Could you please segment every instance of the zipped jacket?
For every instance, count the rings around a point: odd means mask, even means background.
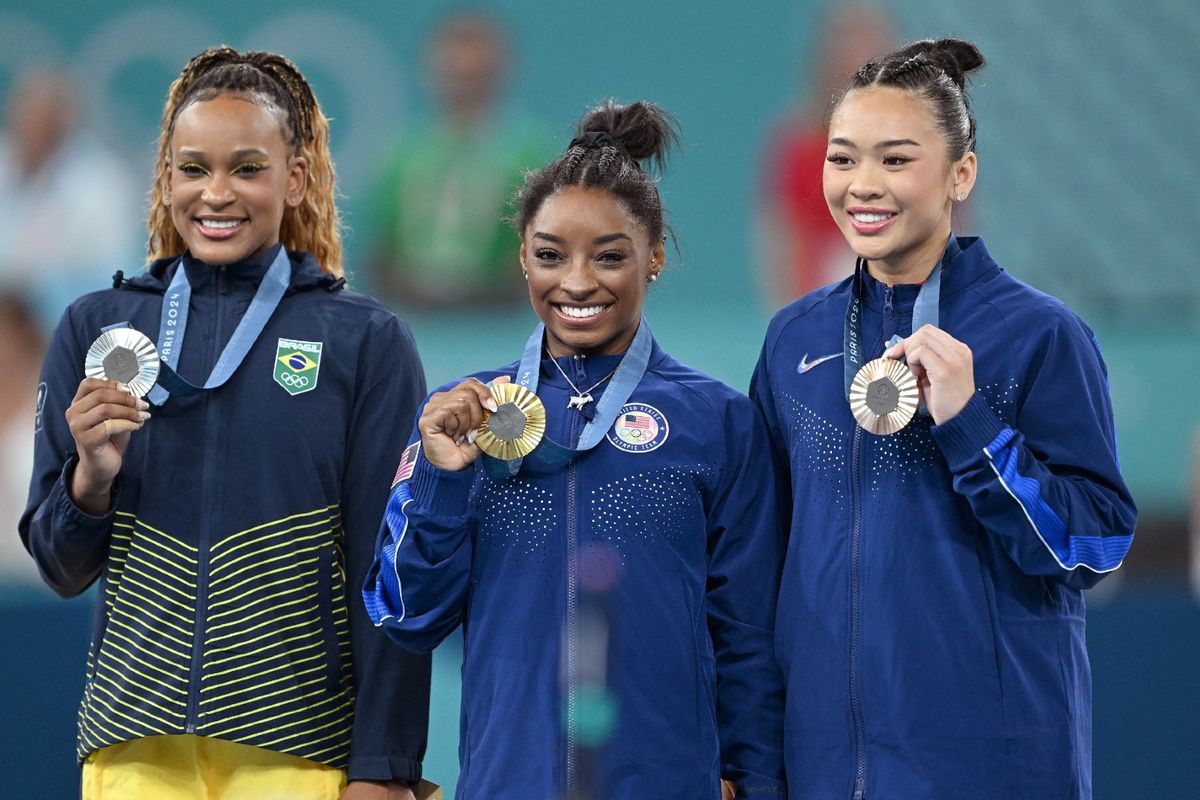
[[[815,292],[784,308],[771,322],[750,393],[766,416],[779,457],[790,464],[792,523],[776,628],[778,655],[789,687],[784,749],[793,798],[917,799],[922,798],[1090,798],[1091,682],[1084,637],[1084,590],[1119,566],[1131,542],[1137,511],[1119,471],[1106,368],[1093,332],[1063,304],[1004,273],[977,238],[959,238],[961,253],[942,273],[939,327],[971,349],[976,391],[963,410],[939,426],[923,414],[892,436],[874,436],[857,426],[847,403],[842,354],[851,279]],[[917,285],[888,286],[865,276],[861,328],[866,360],[880,356],[892,335],[909,336]]]
[[[369,614],[396,640],[412,650],[430,650],[461,624],[465,635],[458,798],[590,797],[608,800],[717,800],[722,775],[738,783],[740,797],[782,797],[781,683],[771,652],[774,601],[782,555],[781,514],[763,423],[746,396],[673,360],[655,344],[647,370],[603,440],[565,466],[547,467],[528,457],[520,474],[504,481],[490,478],[479,462],[458,473],[435,469],[420,453],[420,436],[415,431],[391,496],[378,547],[379,555],[364,587]],[[548,416],[546,436],[574,448],[585,422],[584,412],[567,408],[572,391],[551,361],[543,357],[537,390]],[[616,367],[616,356],[568,356],[558,363],[579,389],[590,387]],[[483,381],[517,372],[514,364],[474,376]],[[599,404],[604,385],[591,391]]]
[[[64,597],[100,584],[79,725],[78,758],[101,747],[149,735],[194,733],[277,750],[348,770],[349,778],[418,779],[427,728],[429,659],[404,653],[370,625],[357,590],[373,556],[373,543],[389,489],[382,465],[396,462],[424,388],[423,372],[409,332],[393,313],[322,272],[310,254],[292,252],[290,287],[234,375],[222,387],[190,397],[173,396],[130,438],[108,513],[95,518],[77,508],[66,491],[78,458],[64,416],[82,379],[86,350],[107,326],[128,325],[157,340],[164,291],[178,268],[186,268],[193,290],[178,372],[195,384],[204,384],[278,250],[244,263],[218,268],[188,258],[157,261],[143,274],[82,298],[67,309],[47,353],[39,394],[34,475],[19,533],[48,583]]]

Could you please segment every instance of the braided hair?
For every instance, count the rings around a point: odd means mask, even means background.
[[[947,143],[950,161],[956,161],[976,149],[976,125],[965,90],[967,76],[985,65],[983,56],[974,44],[960,39],[945,38],[913,42],[861,67],[850,80],[845,90],[835,101],[834,108],[853,90],[875,86],[895,87],[916,93],[927,102]]]
[[[587,113],[578,123],[576,136],[558,158],[541,169],[526,173],[524,183],[514,197],[513,204],[516,210],[511,220],[521,236],[546,199],[560,189],[570,186],[605,189],[619,199],[635,219],[647,229],[651,242],[658,242],[667,226],[656,181],[641,165],[646,161],[661,170],[667,154],[678,142],[677,126],[673,117],[654,104],[642,101],[623,106],[610,99]]]
[[[284,139],[293,155],[304,157],[308,165],[308,185],[298,206],[285,208],[279,235],[286,249],[308,251],[315,257],[324,272],[339,277],[343,275],[341,222],[335,203],[335,172],[329,145],[329,125],[311,88],[299,69],[287,57],[267,52],[239,52],[227,46],[215,46],[191,58],[170,87],[164,109],[148,223],[149,230],[148,251],[151,259],[178,255],[186,246],[174,225],[164,195],[170,163],[170,141],[179,113],[194,103],[210,100],[224,92],[245,93],[278,116]]]

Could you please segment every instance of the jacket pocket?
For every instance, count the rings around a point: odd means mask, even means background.
[[[342,689],[345,676],[345,665],[342,656],[336,621],[335,609],[337,604],[345,606],[345,582],[337,555],[336,544],[331,543],[320,549],[318,555],[317,598],[325,662],[326,689],[330,692],[335,693]]]

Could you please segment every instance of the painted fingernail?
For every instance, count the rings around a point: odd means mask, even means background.
[[[466,439],[469,444],[474,444],[476,440],[477,433],[476,429],[471,429],[468,433]]]
[[[138,418],[144,421],[151,418],[150,412],[144,410],[138,412]]]
[[[494,413],[498,411],[498,406],[494,398],[490,397],[485,400],[484,405],[489,411]]]

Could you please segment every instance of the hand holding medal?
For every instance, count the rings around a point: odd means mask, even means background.
[[[133,329],[123,328],[105,332],[91,346],[85,359],[85,379],[81,382],[65,416],[78,453],[79,461],[72,475],[69,493],[73,501],[85,512],[98,516],[108,510],[112,484],[120,470],[131,432],[140,429],[150,417],[149,404],[142,398],[154,384],[158,371],[158,359],[153,344],[143,335]]]
[[[476,441],[485,420],[499,411],[500,406],[493,393],[494,389],[507,385],[510,379],[505,375],[493,380],[491,387],[473,378],[467,379],[448,391],[433,394],[427,402],[418,422],[425,457],[433,466],[449,471],[460,471],[479,459],[481,450]]]
[[[916,381],[926,408],[936,424],[942,424],[957,415],[965,406],[975,392],[972,352],[969,347],[939,328],[927,324],[922,326],[912,335],[893,346],[883,355],[887,358],[904,357]]]

